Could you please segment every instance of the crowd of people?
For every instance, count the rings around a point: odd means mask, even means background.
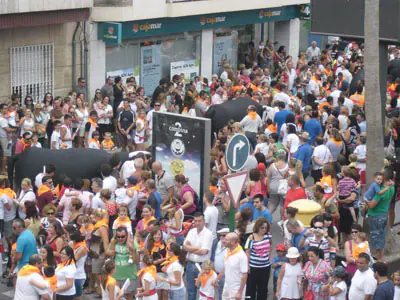
[[[322,50],[314,43],[297,58],[287,56],[284,45],[277,49],[269,42],[249,43],[249,54],[236,71],[226,62],[221,73],[212,75],[211,81],[200,76],[187,80],[183,74],[174,76],[171,81],[163,78],[151,96],[130,77],[124,83],[121,77],[110,78],[90,102],[86,97],[86,78],[79,78],[76,89],[64,98],[46,94],[42,102],[27,95],[22,104],[19,95],[12,95],[11,104],[0,104],[0,138],[3,157],[1,172],[5,174],[7,162],[11,155],[23,153],[33,147],[54,149],[84,148],[101,149],[111,152],[139,150],[134,158],[122,163],[116,154],[103,166],[99,178],[72,178],[56,175],[56,166],[48,164],[35,178],[24,178],[19,186],[11,189],[6,175],[0,177],[0,228],[6,248],[3,258],[8,260],[6,275],[15,289],[15,299],[82,299],[85,294],[93,294],[104,299],[198,299],[305,299],[309,300],[330,299],[400,299],[400,273],[393,273],[391,282],[388,277],[388,265],[383,261],[387,230],[393,226],[395,202],[400,199],[399,186],[400,119],[396,112],[400,106],[400,79],[388,78],[387,131],[390,140],[384,167],[376,172],[372,184],[366,186],[366,153],[367,125],[364,112],[363,47],[353,41],[343,50],[332,44]],[[151,148],[154,112],[169,112],[189,116],[204,117],[210,107],[230,101],[241,101],[245,97],[255,102],[248,106],[242,120],[231,120],[217,132],[212,145],[209,188],[200,199],[184,174],[172,176],[161,163],[142,151]],[[226,146],[232,136],[239,133],[246,135],[253,146],[245,167],[249,175],[238,209],[234,209],[223,177],[230,173],[225,158]],[[314,200],[322,208],[309,224],[304,224],[296,217],[298,210],[292,203],[302,199]],[[274,245],[271,225],[275,220],[282,230],[285,243]],[[341,261],[336,257],[341,248],[346,259]],[[263,116],[257,113],[257,103],[264,107]],[[268,289],[271,276],[273,281],[273,291]],[[362,232],[362,221],[370,229]]]

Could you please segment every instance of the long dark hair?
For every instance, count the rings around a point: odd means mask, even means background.
[[[76,261],[73,249],[69,246],[66,246],[61,249],[60,254],[62,251],[66,251],[65,252],[69,259],[68,258],[68,263],[65,265],[69,265],[73,262],[76,263]]]
[[[53,102],[53,95],[50,93],[46,93],[44,96],[43,100],[43,104],[46,104],[46,98],[49,94],[51,97],[51,101],[50,99],[49,105],[52,106]]]
[[[178,256],[179,260],[179,263],[183,266],[184,266],[186,259],[186,253],[183,249],[182,251],[180,247],[177,243],[173,243],[169,245],[169,249],[174,255]]]
[[[58,237],[62,237],[64,235],[64,231],[61,224],[60,225],[59,221],[54,220],[50,220],[49,223],[49,225],[53,225],[55,229],[56,235],[53,239],[53,240],[57,238]]]
[[[237,228],[239,232],[240,237],[241,236],[245,235],[246,231],[247,224],[250,219],[251,221],[252,216],[252,212],[251,208],[245,208],[241,211],[240,216],[240,218],[237,223]]]
[[[54,253],[52,247],[50,245],[46,244],[42,247],[47,251],[46,261],[48,266],[51,266],[56,267],[57,265],[56,261],[54,257]]]
[[[336,234],[335,233],[333,222],[332,224],[333,219],[331,215],[331,214],[326,212],[326,213],[323,214],[323,220],[326,221],[330,221],[331,223],[329,227],[326,229],[328,229],[327,234],[328,232],[328,237],[333,238],[335,238]]]
[[[32,218],[34,221],[39,220],[39,218],[35,203],[36,202],[30,201],[26,201],[24,204],[25,209],[26,213],[26,219],[28,219]]]
[[[148,237],[147,244],[147,250],[150,255],[151,253],[155,242],[154,239],[154,235],[158,232],[160,231],[161,233],[161,243],[162,241],[162,232],[159,226],[154,226]]]
[[[349,126],[350,128],[354,127],[359,135],[361,131],[359,126],[355,115],[351,115],[348,117],[350,121],[350,125]]]

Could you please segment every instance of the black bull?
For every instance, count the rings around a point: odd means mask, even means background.
[[[222,104],[214,105],[210,106],[205,115],[205,117],[212,120],[212,132],[218,132],[222,128],[227,125],[230,120],[234,120],[236,122],[240,122],[247,114],[247,108],[249,105],[253,105],[256,107],[258,115],[262,116],[263,111],[263,107],[259,104],[253,100],[249,98],[239,98],[236,100],[231,100],[226,102]]]
[[[64,174],[73,180],[79,178],[83,178],[90,179],[101,175],[100,169],[102,164],[108,163],[112,155],[102,150],[80,148],[63,150],[54,150],[34,148],[33,147],[21,154],[16,155],[11,158],[8,167],[8,174],[10,183],[15,185],[18,189],[23,178],[30,178],[34,182],[36,175],[42,172],[45,164],[52,164],[56,166],[55,182],[59,182],[59,175]],[[125,152],[121,152],[117,154],[122,163],[127,160],[129,154]]]

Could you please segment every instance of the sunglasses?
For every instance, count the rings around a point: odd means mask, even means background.
[[[267,230],[267,227],[265,226],[261,227],[260,228],[260,229],[265,230]]]
[[[119,239],[127,238],[126,237],[126,235],[122,236],[118,236],[117,234],[116,238]]]
[[[154,106],[156,107],[160,107],[160,105],[158,104],[156,105]]]
[[[359,233],[359,231],[351,231],[351,233]]]
[[[47,215],[55,215],[55,212],[48,212]]]
[[[323,229],[323,227],[314,226],[313,228],[316,229]]]

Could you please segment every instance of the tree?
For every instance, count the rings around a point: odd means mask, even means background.
[[[367,183],[369,184],[373,179],[373,174],[377,171],[381,170],[384,162],[384,132],[382,116],[381,94],[380,69],[380,54],[385,55],[384,53],[380,53],[379,36],[379,16],[380,0],[365,0],[365,12],[364,27],[365,43],[364,58],[365,80],[365,109],[367,125]]]

